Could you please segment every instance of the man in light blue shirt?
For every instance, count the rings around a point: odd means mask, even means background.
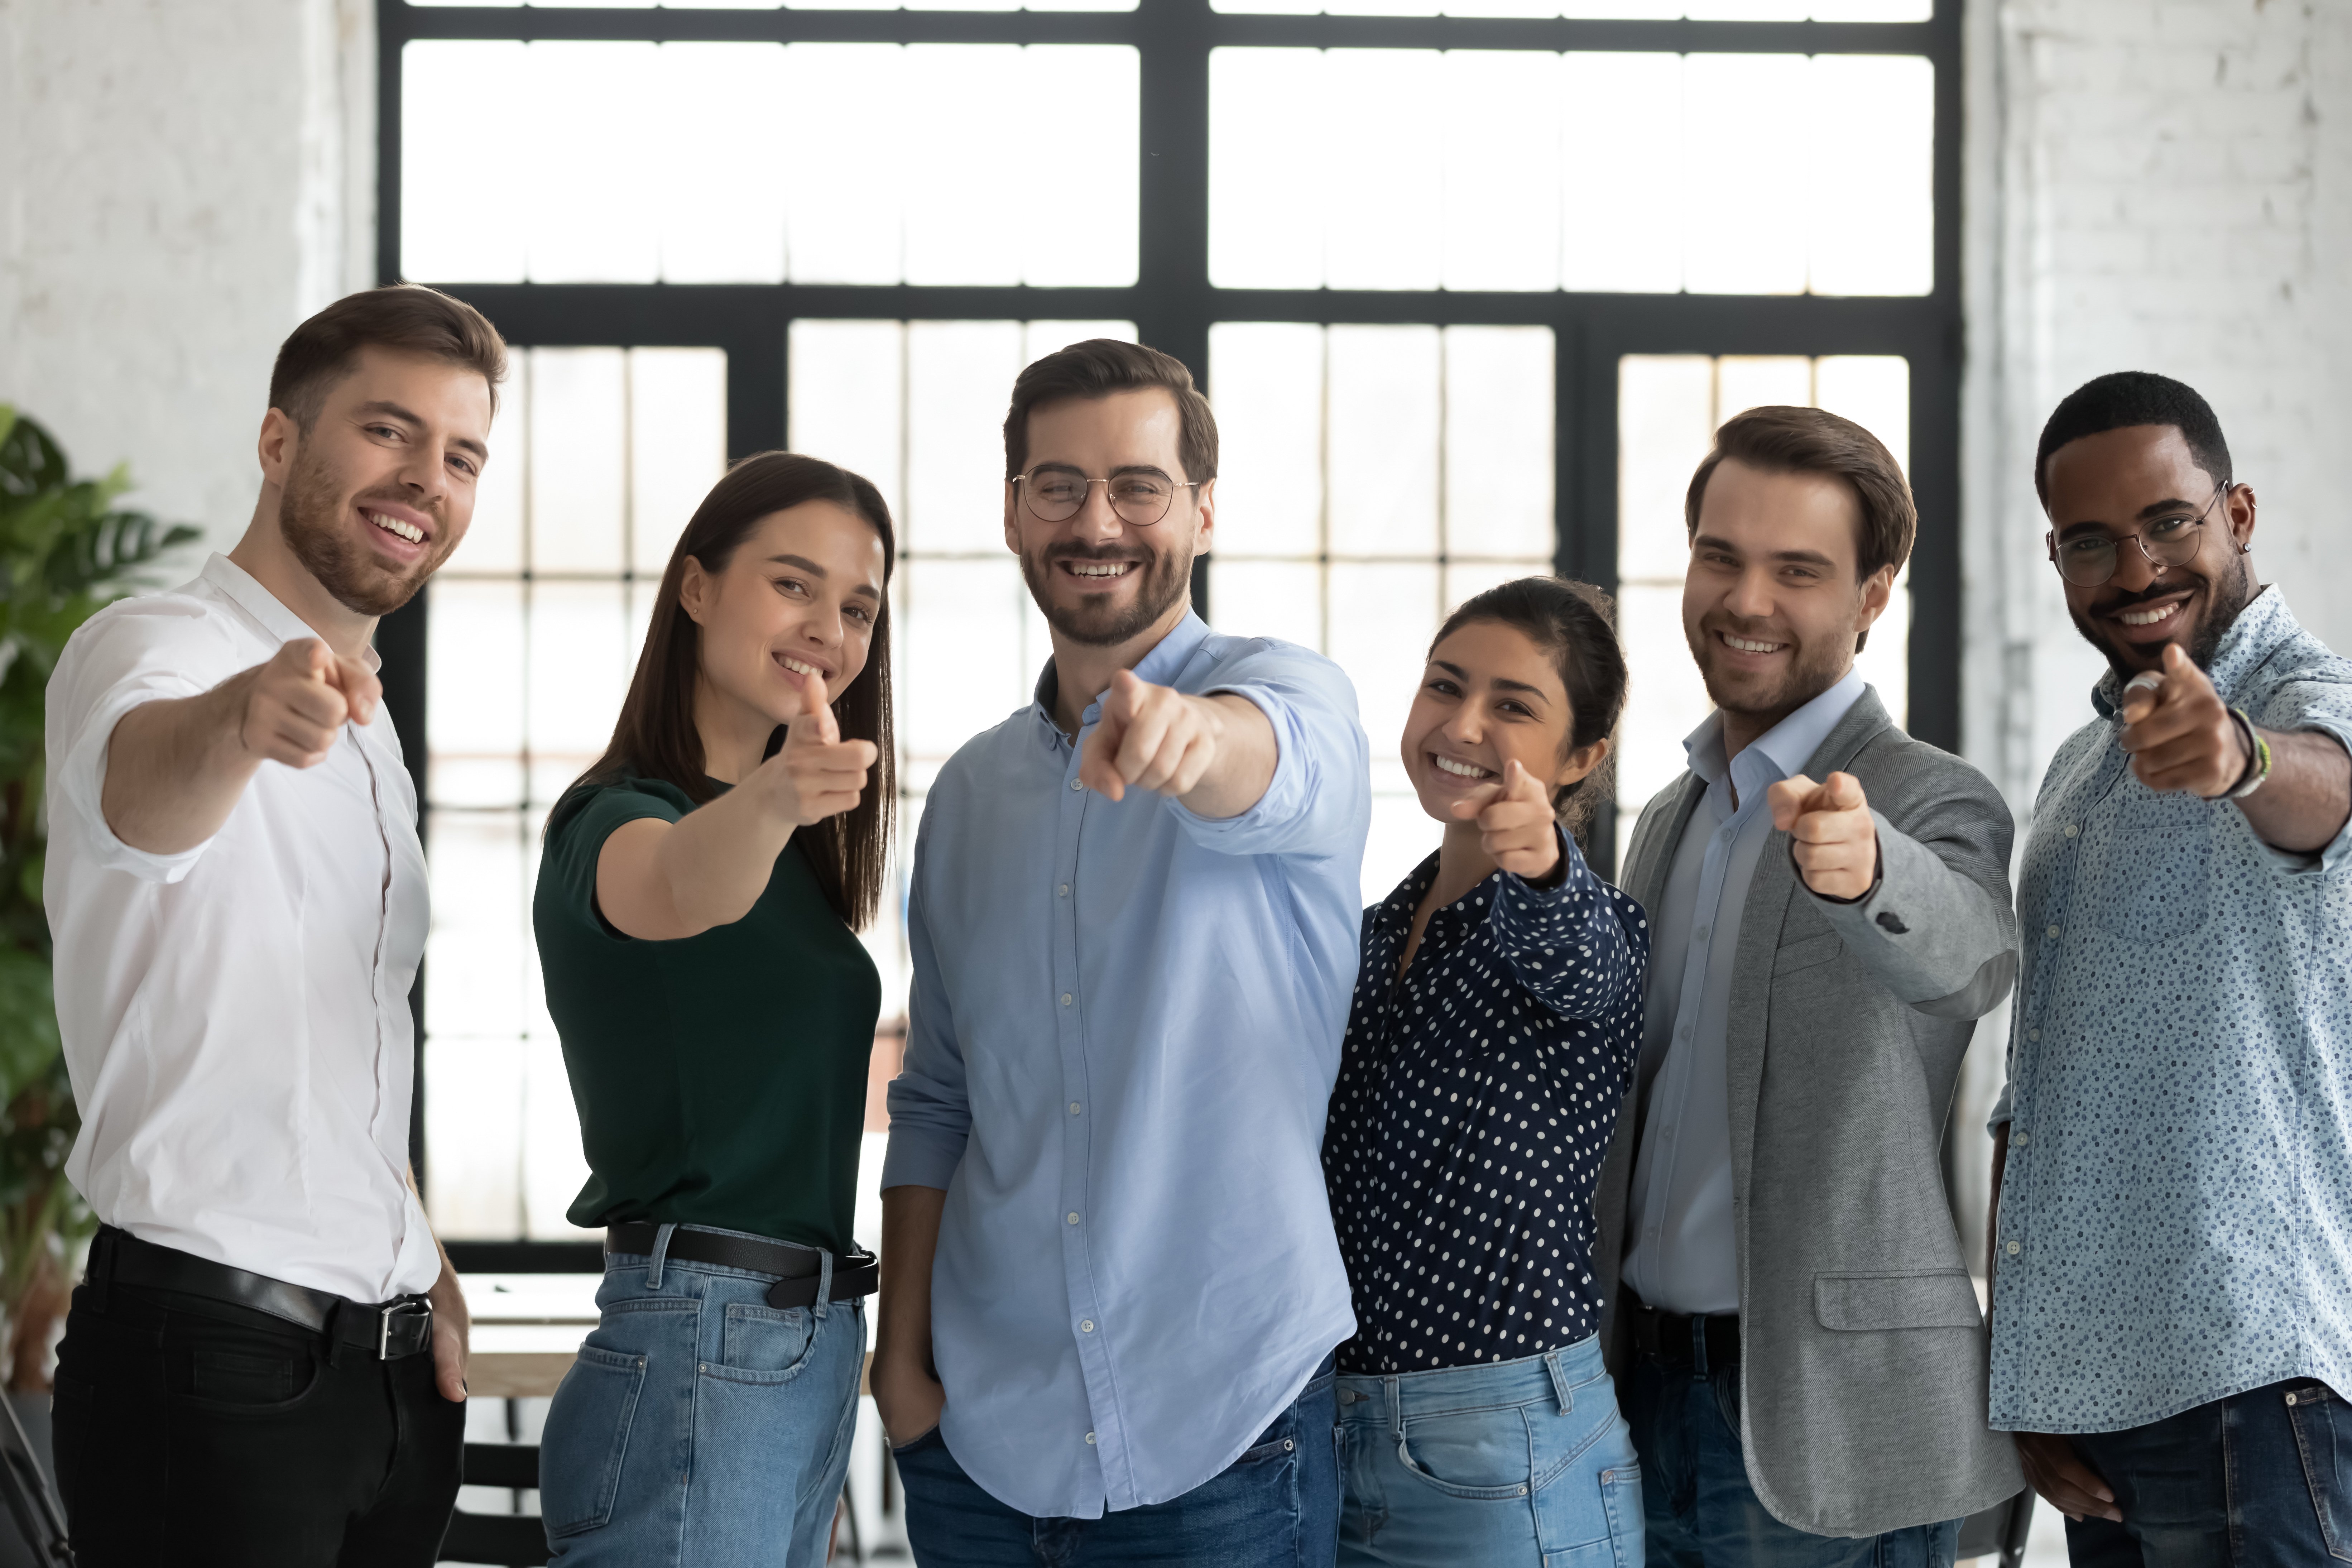
[[[1096,340],[1045,358],[1021,374],[1007,421],[1006,535],[1054,637],[1034,703],[965,744],[931,787],[919,836],[908,914],[914,977],[905,1072],[890,1088],[881,1319],[872,1384],[907,1487],[910,1542],[926,1567],[1028,1561],[1286,1565],[1332,1560],[1339,1501],[1330,1352],[1355,1329],[1318,1156],[1357,961],[1360,865],[1369,823],[1368,753],[1349,682],[1329,661],[1289,645],[1215,636],[1189,608],[1191,563],[1213,530],[1214,421],[1181,363],[1136,345]]]
[[[2039,443],[2036,477],[2071,618],[2111,668],[2093,691],[2094,718],[2057,750],[2037,799],[2018,887],[2024,955],[2011,1025],[2009,1086],[1994,1113],[1990,1416],[2014,1436],[2034,1488],[2063,1512],[2076,1565],[2323,1563],[2352,1549],[2352,665],[2303,629],[2250,559],[2257,513],[2208,404],[2185,384],[2138,372],[2086,383],[2055,409]]]

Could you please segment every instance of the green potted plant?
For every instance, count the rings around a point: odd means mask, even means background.
[[[51,939],[41,899],[46,841],[44,715],[46,685],[69,635],[102,605],[144,584],[142,569],[198,532],[113,504],[131,484],[123,467],[99,479],[73,480],[65,454],[43,426],[0,403],[0,1332],[6,1333],[6,1389],[16,1395],[47,1393],[50,1342],[66,1305],[79,1251],[95,1227],[95,1218],[62,1172],[80,1124],[62,1053],[53,999]]]

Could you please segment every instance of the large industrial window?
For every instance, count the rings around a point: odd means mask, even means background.
[[[1046,643],[1000,536],[1001,413],[1020,365],[1082,335],[1135,336],[1188,362],[1217,405],[1225,447],[1216,550],[1194,582],[1213,625],[1316,646],[1353,676],[1372,742],[1376,808],[1364,891],[1380,897],[1430,839],[1392,755],[1419,656],[1446,607],[1505,576],[1556,568],[1620,593],[1634,678],[1617,819],[1680,766],[1680,738],[1706,710],[1680,637],[1681,489],[1717,422],[1757,402],[1814,403],[1860,418],[1907,460],[1923,512],[1920,549],[1864,664],[1916,734],[1958,742],[1958,15],[1919,0],[1138,0],[1118,4],[427,5],[381,0],[381,276],[434,283],[477,302],[521,347],[477,531],[428,592],[383,627],[388,693],[425,799],[436,918],[424,976],[418,1162],[436,1223],[467,1268],[595,1267],[562,1214],[581,1178],[577,1132],[527,924],[544,809],[604,742],[646,616],[646,595],[688,511],[729,458],[787,443],[867,473],[902,525],[898,636],[905,846],[938,765],[966,738],[1025,701]],[[905,969],[894,899],[870,941],[897,1008]],[[1594,858],[1613,865],[1619,835],[1604,821]]]

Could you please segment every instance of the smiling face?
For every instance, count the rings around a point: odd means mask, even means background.
[[[360,350],[351,373],[329,391],[310,428],[303,432],[285,412],[272,408],[265,421],[262,446],[266,474],[278,488],[278,524],[288,549],[338,603],[359,615],[380,617],[406,603],[455,549],[469,527],[491,422],[490,389],[480,372],[436,359],[369,347]]]
[[[1840,478],[1816,473],[1767,471],[1727,458],[1709,477],[1694,535],[1682,608],[1686,640],[1717,707],[1752,723],[1758,734],[1835,683],[1852,668],[1858,638],[1885,609],[1892,589],[1893,566],[1856,580],[1862,509],[1853,489]]]
[[[1019,555],[1029,591],[1055,634],[1074,643],[1114,647],[1172,623],[1187,602],[1194,554],[1209,547],[1213,529],[1213,483],[1176,489],[1166,515],[1155,524],[1127,524],[1112,507],[1108,484],[1090,484],[1086,500],[1075,516],[1057,523],[1041,520],[1024,500],[1026,481],[1006,485],[1004,523],[1006,544]],[[1154,475],[1181,487],[1189,479],[1179,457],[1181,419],[1172,393],[1155,387],[1045,404],[1029,414],[1027,452],[1031,475],[1067,475],[1082,480],[1115,480],[1125,475]]]
[[[2045,469],[2048,510],[2059,546],[2101,533],[2117,542],[2116,574],[2103,585],[2063,584],[2068,611],[2080,634],[2105,655],[2119,679],[2160,668],[2165,645],[2178,643],[2199,666],[2208,665],[2219,640],[2258,589],[2250,562],[2240,547],[2251,542],[2256,508],[2251,487],[2236,485],[2216,501],[2217,479],[2200,468],[2179,428],[2169,426],[2132,426],[2075,439],[2050,454]],[[2181,565],[2158,566],[2129,535],[2200,514],[2196,554]]]
[[[886,562],[882,537],[863,517],[831,501],[808,501],[762,518],[720,571],[713,574],[688,557],[680,586],[680,605],[700,629],[699,685],[737,723],[756,729],[787,722],[803,711],[798,672],[813,672],[824,679],[828,702],[838,699],[864,670],[883,603]]]
[[[1575,753],[1568,752],[1575,717],[1554,656],[1513,626],[1474,620],[1435,645],[1407,718],[1402,740],[1402,761],[1426,814],[1442,822],[1455,825],[1452,804],[1499,783],[1507,763],[1514,761],[1556,790],[1580,779],[1602,760],[1606,742]]]

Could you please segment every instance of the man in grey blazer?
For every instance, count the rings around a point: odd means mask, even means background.
[[[1685,742],[1691,769],[1648,805],[1633,837],[1622,885],[1652,913],[1654,935],[1643,1056],[1633,1098],[1599,1178],[1596,1263],[1610,1306],[1601,1331],[1642,1461],[1650,1563],[1708,1568],[1952,1563],[1958,1520],[2021,1489],[2011,1444],[1988,1428],[1985,1328],[1941,1179],[1938,1142],[1974,1021],[2007,994],[2016,968],[2008,875],[2013,820],[1994,786],[1966,763],[1905,735],[1853,665],[1912,544],[1916,513],[1902,470],[1881,443],[1853,423],[1816,409],[1768,406],[1728,420],[1689,488],[1685,632],[1717,710]]]

